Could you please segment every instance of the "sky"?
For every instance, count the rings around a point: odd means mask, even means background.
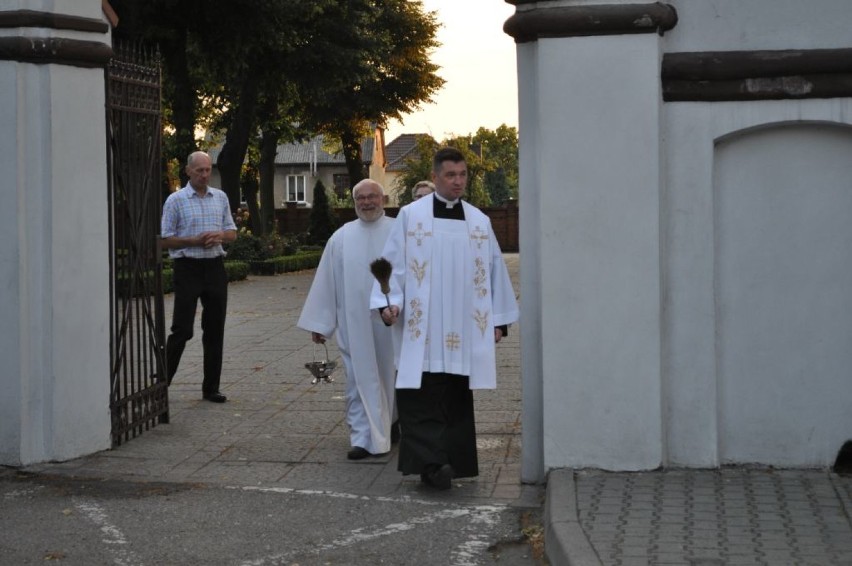
[[[502,124],[518,127],[516,55],[514,40],[503,32],[502,25],[514,12],[514,7],[501,0],[423,0],[424,10],[437,12],[437,18],[441,25],[436,36],[441,44],[431,55],[432,62],[439,66],[438,75],[447,82],[433,97],[433,102],[404,117],[403,122],[390,121],[385,133],[386,144],[404,133],[429,133],[439,142],[449,136],[471,134],[481,127],[493,130]]]

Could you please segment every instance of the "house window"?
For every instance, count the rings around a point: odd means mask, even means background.
[[[349,174],[334,174],[333,179],[334,191],[339,199],[346,199],[349,189]]]
[[[305,193],[306,177],[302,175],[287,175],[287,193],[286,200],[289,202],[305,202]]]

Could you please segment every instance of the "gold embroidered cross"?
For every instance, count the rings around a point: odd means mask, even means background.
[[[407,232],[407,235],[415,238],[418,246],[421,246],[424,238],[432,236],[432,232],[427,232],[423,230],[423,226],[421,222],[418,222],[415,230]]]
[[[452,351],[459,350],[461,342],[460,338],[458,334],[454,332],[451,332],[446,335],[445,341],[445,345],[448,350]]]
[[[475,229],[470,235],[470,239],[476,243],[477,247],[480,248],[484,242],[488,240],[488,233],[484,231],[477,225]]]

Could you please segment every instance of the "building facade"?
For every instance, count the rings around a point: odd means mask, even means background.
[[[0,464],[19,465],[43,461],[68,459],[110,447],[109,377],[110,373],[110,292],[104,68],[112,55],[108,6],[100,0],[81,0],[74,2],[3,2],[0,14],[0,96],[4,110],[0,115],[0,164],[4,205],[0,210],[0,322],[0,352],[3,358],[0,376]]]
[[[814,467],[830,466],[843,442],[852,438],[852,296],[852,222],[852,38],[848,30],[852,8],[846,0],[783,1],[771,0],[672,0],[668,2],[507,0],[517,8],[503,29],[517,41],[520,118],[521,286],[523,291],[524,479],[537,482],[549,469],[561,467],[643,470],[665,466],[714,467],[731,464]]]

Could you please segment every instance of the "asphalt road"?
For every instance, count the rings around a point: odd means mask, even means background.
[[[11,565],[55,563],[74,565],[110,565],[137,566],[159,564],[204,565],[350,565],[373,564],[404,565],[540,565],[524,532],[535,533],[540,520],[538,508],[498,503],[458,502],[450,492],[425,492],[423,497],[398,496],[382,497],[303,489],[87,479],[40,475],[4,469],[0,473],[0,563]]]

